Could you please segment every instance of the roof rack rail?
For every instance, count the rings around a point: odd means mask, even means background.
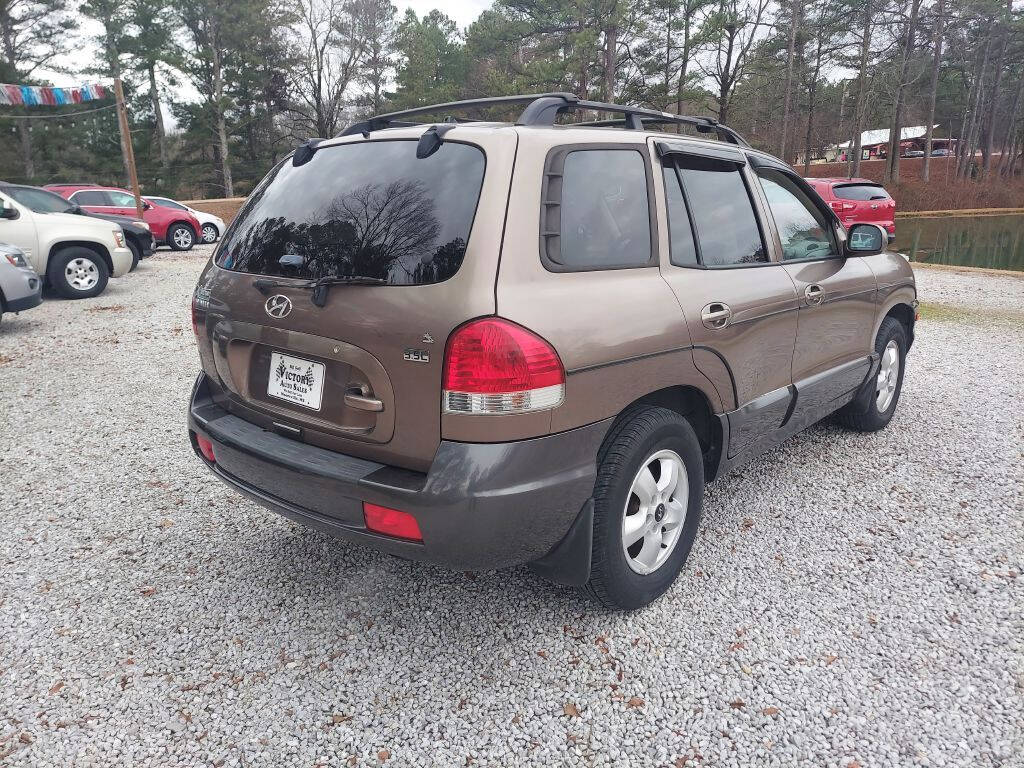
[[[552,126],[560,114],[580,110],[589,110],[622,114],[622,120],[591,121],[580,125],[595,127],[622,127],[634,130],[645,130],[645,124],[672,124],[693,126],[699,133],[715,133],[721,140],[746,147],[750,146],[737,132],[709,117],[686,116],[637,107],[585,100],[566,92],[547,93],[505,96],[457,101],[420,107],[374,116],[346,127],[338,136],[346,136],[391,127],[416,125],[407,118],[437,114],[449,110],[463,110],[484,107],[527,104],[515,124],[522,126]],[[455,120],[446,116],[446,120]]]

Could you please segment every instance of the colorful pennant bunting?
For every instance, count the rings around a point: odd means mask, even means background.
[[[106,98],[111,95],[109,87],[99,84],[89,84],[73,87],[59,87],[0,84],[0,106],[51,106],[75,104]]]

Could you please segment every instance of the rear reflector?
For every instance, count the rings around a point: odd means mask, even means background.
[[[446,353],[443,383],[445,413],[498,414],[518,413],[557,407],[564,398],[565,373],[561,361],[552,346],[531,331],[504,319],[486,318],[468,323],[455,331],[449,341]]]
[[[364,501],[363,506],[365,525],[368,530],[378,533],[407,540],[422,541],[422,536],[417,521],[411,514]]]
[[[196,437],[198,446],[203,456],[212,463],[216,463],[216,460],[212,443],[206,438],[197,434]]]

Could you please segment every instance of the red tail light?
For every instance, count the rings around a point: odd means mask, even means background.
[[[404,539],[416,541],[422,541],[421,531],[415,518],[409,513],[366,502],[364,502],[363,507],[365,524],[367,529],[377,533]]]
[[[206,459],[212,463],[216,463],[216,460],[213,447],[211,441],[201,435],[196,434],[197,443],[200,451]]]
[[[853,210],[857,207],[855,203],[839,201],[831,201],[829,204],[834,211],[838,213],[842,213],[846,211]]]
[[[518,325],[500,318],[487,318],[468,323],[456,330],[448,342],[443,379],[445,412],[493,414],[515,413],[552,408],[560,404],[564,397],[565,373],[561,362],[553,347],[537,335]]]
[[[199,318],[197,309],[194,302],[191,307],[191,319],[193,331],[195,336],[198,342],[200,337],[199,330]]]

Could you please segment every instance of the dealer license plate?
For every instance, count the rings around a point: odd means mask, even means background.
[[[269,396],[318,411],[321,407],[325,369],[323,364],[294,357],[276,352],[271,352],[267,391]]]

